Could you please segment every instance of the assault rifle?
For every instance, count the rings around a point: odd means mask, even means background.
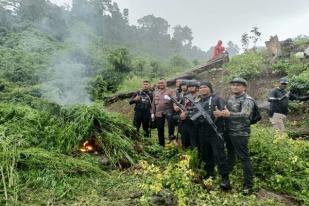
[[[222,135],[218,132],[217,127],[211,118],[211,117],[204,109],[200,103],[196,102],[193,100],[193,96],[190,94],[186,95],[185,98],[189,100],[194,106],[198,111],[198,113],[194,114],[190,119],[193,121],[195,121],[198,117],[202,116],[208,123],[216,134],[222,141],[223,139]]]
[[[175,97],[171,97],[167,95],[164,95],[164,99],[172,101],[181,111],[182,112],[183,112],[187,111],[185,107],[177,101]]]

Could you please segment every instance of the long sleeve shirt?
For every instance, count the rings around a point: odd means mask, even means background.
[[[254,101],[253,101],[249,98],[247,98],[247,94],[243,94],[238,96],[234,95],[229,98],[227,102],[227,106],[230,112],[230,116],[228,119],[228,130],[230,135],[235,136],[249,136],[250,134],[250,116],[252,113],[254,106]]]
[[[134,94],[129,102],[130,106],[131,104],[135,104],[135,111],[145,111],[150,112],[152,104],[153,99],[153,95],[151,91],[147,90],[141,90],[143,91],[139,91]],[[135,100],[135,96],[136,97],[139,96],[140,98],[139,100]]]
[[[277,88],[276,88],[272,90],[269,96],[268,100],[270,103],[270,112],[269,114],[272,118],[273,114],[274,113],[278,113],[286,115],[288,114],[288,101],[291,100],[297,100],[304,101],[309,100],[309,96],[298,96],[294,94],[290,93],[287,93],[287,91],[283,89]]]
[[[173,111],[173,105],[172,101],[164,97],[166,95],[170,96],[174,96],[174,94],[170,89],[166,88],[163,90],[156,90],[153,95],[153,100],[151,112],[152,113],[156,116],[154,117],[162,117],[162,115]]]

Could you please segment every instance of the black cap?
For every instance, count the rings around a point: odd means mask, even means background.
[[[247,86],[247,81],[244,79],[240,77],[237,77],[235,78],[229,82],[232,83],[240,83],[244,85],[245,86]]]
[[[196,80],[188,80],[187,83],[187,87],[199,87],[199,82]]]
[[[203,81],[201,82],[200,83],[200,87],[203,86],[207,86],[210,90],[211,93],[213,93],[213,91],[212,84],[208,81]]]
[[[189,80],[182,79],[182,80],[179,86],[187,85],[187,81]]]

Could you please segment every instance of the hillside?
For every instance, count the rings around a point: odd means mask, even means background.
[[[291,114],[288,120],[288,134],[280,135],[271,129],[265,112],[262,121],[252,127],[252,135],[250,139],[250,148],[255,174],[253,195],[243,196],[241,192],[241,169],[239,163],[231,175],[233,190],[223,193],[218,187],[219,179],[205,179],[196,151],[182,151],[175,142],[169,143],[164,149],[157,144],[156,132],[152,130],[152,137],[148,139],[137,133],[131,122],[133,110],[126,99],[110,105],[105,105],[106,97],[118,92],[139,90],[141,80],[148,78],[154,83],[163,76],[172,78],[206,61],[206,53],[191,45],[183,44],[189,39],[174,39],[158,29],[163,27],[149,27],[149,20],[166,25],[165,19],[149,15],[140,22],[145,26],[137,29],[127,23],[127,13],[119,11],[118,6],[111,1],[91,1],[75,0],[71,10],[51,4],[49,1],[19,0],[0,1],[0,205],[87,205],[91,206],[104,205],[212,205],[257,205],[309,205],[309,148],[308,135],[309,117],[308,103],[290,103]],[[229,63],[202,73],[196,78],[210,80],[213,84],[216,92],[224,97],[228,95],[228,81],[234,76],[242,76],[249,80],[248,92],[260,103],[264,102],[271,88],[277,85],[278,78],[288,76],[291,82],[290,89],[301,96],[309,93],[309,58],[298,59],[294,55],[297,49],[289,55],[275,58],[265,50],[252,49],[232,58]],[[308,47],[309,40],[306,36],[292,41],[296,48],[302,49]]]

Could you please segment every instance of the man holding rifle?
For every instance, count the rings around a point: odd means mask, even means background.
[[[194,100],[188,95],[187,98],[193,105],[195,107],[195,111],[191,112],[182,113],[182,115],[190,118],[194,123],[196,125],[198,142],[198,149],[200,157],[205,164],[206,175],[207,178],[214,177],[214,168],[216,163],[219,173],[222,179],[220,186],[222,189],[227,190],[231,188],[229,180],[229,174],[226,157],[224,149],[224,141],[222,135],[224,128],[224,119],[221,117],[216,118],[212,113],[216,110],[223,110],[225,106],[224,100],[220,97],[214,94],[213,93],[212,86],[210,82],[204,81],[200,83],[200,96]]]
[[[194,148],[198,146],[197,135],[197,129],[193,122],[190,118],[187,118],[186,113],[191,110],[193,109],[193,103],[189,101],[186,97],[186,96],[191,94],[192,98],[196,98],[198,94],[198,92],[199,82],[195,80],[189,80],[191,81],[187,81],[187,83],[188,93],[184,95],[180,101],[186,111],[182,111],[180,114],[181,136],[182,144],[183,148]],[[178,108],[176,106],[175,110],[177,111]]]

